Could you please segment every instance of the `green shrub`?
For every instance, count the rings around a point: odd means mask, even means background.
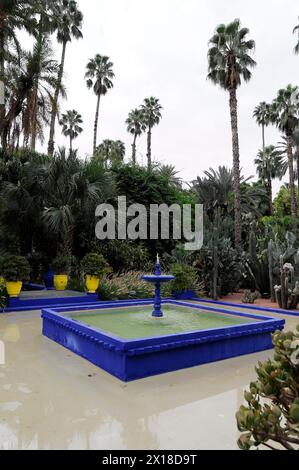
[[[28,281],[30,276],[30,272],[31,268],[26,258],[21,256],[13,255],[6,255],[3,259],[3,275],[6,281],[10,282],[23,281]]]
[[[115,272],[121,271],[125,272],[142,270],[150,264],[150,256],[148,250],[142,243],[134,242],[130,240],[107,240],[103,241],[95,247],[109,262],[109,264]]]
[[[70,257],[66,256],[58,256],[52,261],[51,265],[55,274],[55,275],[59,275],[68,274],[71,265],[71,261]]]
[[[106,260],[101,254],[94,253],[90,253],[85,256],[81,262],[81,268],[84,273],[85,274],[99,277],[104,273],[109,271],[109,266]]]
[[[243,433],[238,440],[238,445],[241,449],[245,450],[262,445],[274,449],[275,442],[287,450],[299,449],[299,324],[295,333],[277,331],[273,336],[275,351],[274,359],[263,363],[259,362],[256,368],[258,379],[250,384],[250,390],[243,393],[248,406],[242,405],[236,415],[238,429]]]
[[[198,281],[196,272],[195,268],[187,264],[183,263],[173,263],[169,268],[172,275],[175,276],[175,280],[171,282],[170,286],[172,291],[179,292],[183,292],[189,289],[193,290],[197,290]]]
[[[140,277],[145,273],[130,271],[132,272],[123,273],[118,275],[114,275],[109,277],[107,276],[101,279],[99,287],[97,291],[101,300],[118,300],[137,299],[152,298],[154,295],[154,287],[148,283],[144,282]],[[162,288],[162,295],[169,296],[170,292],[166,288]]]

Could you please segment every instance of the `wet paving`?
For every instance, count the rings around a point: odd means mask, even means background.
[[[273,354],[267,351],[145,379],[125,384],[55,343],[42,336],[40,312],[0,314],[0,339],[5,345],[5,359],[0,367],[0,449],[191,449],[237,449],[236,443],[238,436],[235,420],[235,412],[243,401],[243,389],[255,378],[254,367],[258,360],[264,360]],[[287,329],[294,329],[299,318],[282,316],[287,322]]]
[[[38,290],[30,291],[22,291],[20,295],[20,299],[22,300],[33,299],[40,299],[57,298],[78,297],[84,296],[87,294],[84,292],[80,292],[68,290],[63,291],[49,290],[44,289],[46,290],[42,290],[36,291]]]

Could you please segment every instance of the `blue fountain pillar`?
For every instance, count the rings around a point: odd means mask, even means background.
[[[155,317],[163,317],[163,313],[161,309],[161,294],[160,281],[157,279],[155,283],[155,290],[154,309],[151,316]],[[159,257],[157,254],[157,261],[155,267],[155,276],[161,276],[161,269]]]
[[[166,283],[174,280],[176,278],[171,275],[161,275],[161,269],[159,257],[157,254],[157,259],[155,267],[155,271],[153,275],[144,275],[140,278],[143,280],[154,285],[155,287],[154,309],[152,313],[152,317],[164,317],[163,313],[161,309],[161,288],[160,290],[161,283]]]

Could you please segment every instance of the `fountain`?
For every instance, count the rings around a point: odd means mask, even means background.
[[[231,310],[218,303],[210,304],[203,301],[194,303],[179,301],[172,299],[161,300],[161,284],[174,280],[174,276],[162,275],[159,257],[158,256],[154,274],[141,276],[143,280],[152,284],[155,288],[154,310],[152,311],[153,301],[148,299],[131,299],[106,302],[101,302],[43,309],[42,313],[43,325],[43,335],[93,363],[123,381],[129,381],[190,367],[273,348],[271,334],[278,329],[282,331],[285,321],[279,319],[255,314],[251,309],[241,310]],[[162,303],[165,314],[163,319]],[[66,362],[69,355],[65,355]]]
[[[161,283],[166,283],[171,281],[175,279],[175,277],[171,275],[161,275],[161,269],[159,255],[157,255],[157,258],[154,275],[143,275],[142,278],[145,282],[151,283],[155,285],[155,290],[154,309],[151,316],[159,318],[163,317],[163,313],[161,309]]]

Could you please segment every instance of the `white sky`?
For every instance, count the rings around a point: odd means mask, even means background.
[[[243,26],[250,28],[250,37],[256,41],[256,51],[254,57],[257,63],[251,82],[242,86],[238,91],[239,105],[239,125],[241,165],[246,176],[256,173],[253,162],[261,143],[261,131],[252,118],[253,108],[262,100],[271,101],[279,88],[285,87],[288,83],[299,84],[299,57],[292,52],[297,38],[292,35],[293,27],[298,23],[299,5],[293,0],[199,0],[77,0],[84,15],[83,40],[75,41],[68,45],[66,65],[66,82],[68,90],[68,100],[62,104],[62,110],[76,109],[82,114],[84,121],[84,132],[75,143],[82,157],[91,153],[96,96],[85,87],[84,75],[86,63],[97,53],[109,56],[113,62],[116,76],[114,89],[103,98],[100,113],[98,142],[106,138],[123,140],[126,144],[128,157],[131,151],[131,136],[127,134],[124,122],[130,110],[142,103],[143,98],[153,95],[159,98],[164,109],[161,124],[153,130],[153,159],[175,165],[185,180],[192,180],[206,169],[220,165],[232,166],[230,120],[227,93],[206,80],[208,41],[218,24],[240,18]],[[138,158],[140,162],[146,163],[146,137],[138,142]],[[266,138],[269,145],[281,140],[275,128],[268,128]],[[68,141],[60,133],[59,127],[56,133],[56,143],[68,145]]]

